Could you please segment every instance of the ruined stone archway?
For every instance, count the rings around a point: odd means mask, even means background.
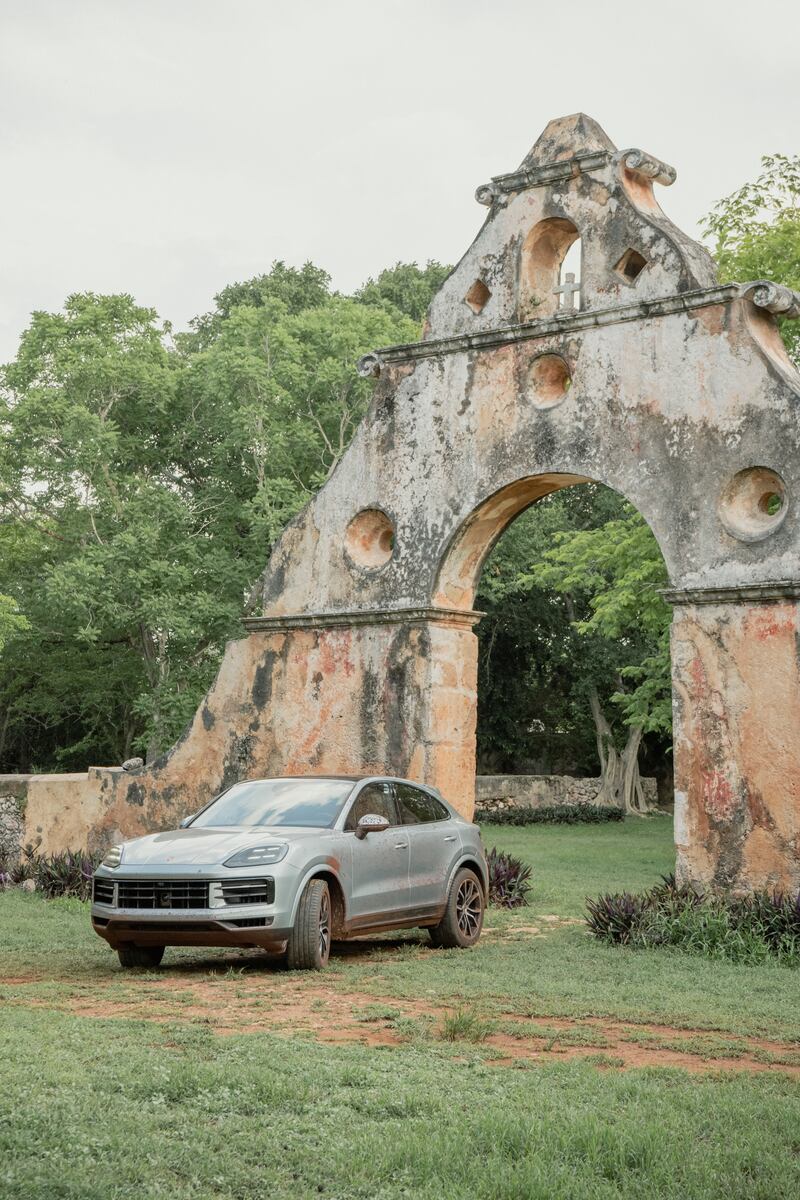
[[[726,886],[800,885],[800,678],[796,650],[800,636],[799,379],[780,342],[773,314],[800,315],[800,296],[767,282],[719,285],[708,253],[673,226],[655,201],[654,184],[672,184],[674,170],[641,150],[618,151],[596,123],[580,114],[551,122],[517,171],[496,178],[476,193],[488,216],[475,241],[434,298],[421,342],[367,354],[359,369],[377,379],[370,409],[329,482],[284,531],[262,579],[263,613],[246,621],[249,637],[229,645],[218,678],[185,736],[163,759],[135,775],[93,767],[87,776],[26,781],[28,830],[49,825],[48,814],[61,805],[51,844],[155,827],[191,809],[235,778],[299,771],[394,771],[437,784],[466,813],[473,797],[476,649],[469,573],[504,516],[497,506],[529,503],[539,488],[596,478],[626,496],[648,521],[662,549],[672,585],[677,842],[681,877]],[[574,239],[581,238],[580,306],[559,286],[559,265]]]

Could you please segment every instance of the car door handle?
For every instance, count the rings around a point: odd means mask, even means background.
[[[444,837],[444,841],[447,842],[455,842],[457,838],[453,835],[448,835]]]
[[[401,842],[399,843],[395,843],[395,848],[407,848],[409,843],[405,842]]]

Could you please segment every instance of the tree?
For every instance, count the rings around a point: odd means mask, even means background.
[[[800,291],[800,157],[775,154],[761,157],[762,171],[758,178],[720,200],[702,222],[704,230],[715,242],[715,253],[722,281],[735,280],[742,282],[765,278]],[[800,330],[795,323],[778,319],[789,355],[800,366]]]
[[[623,712],[626,735],[620,748],[608,718],[596,679],[587,679],[587,698],[594,723],[601,770],[601,801],[620,805],[628,812],[643,813],[647,808],[642,789],[638,759],[643,732],[669,733],[671,728],[671,694],[668,632],[670,611],[658,591],[667,585],[666,566],[650,529],[635,510],[626,503],[622,517],[605,522],[600,528],[559,533],[553,546],[532,569],[530,579],[536,583],[557,588],[568,598],[569,617],[580,634],[590,639],[595,657],[600,657],[605,675],[612,677],[617,685],[609,700]]]
[[[405,315],[417,323],[422,322],[433,297],[453,268],[430,259],[422,269],[415,263],[398,263],[392,268],[385,269],[374,279],[370,278],[356,294],[356,299],[365,304],[388,306]]]
[[[355,373],[357,357],[377,345],[415,338],[418,326],[387,305],[370,306],[329,293],[327,275],[308,264],[298,272],[277,263],[269,274],[224,290],[216,308],[175,339],[154,313],[124,296],[72,296],[60,314],[35,313],[15,361],[3,371],[0,454],[0,578],[27,625],[16,622],[5,649],[0,684],[0,757],[8,769],[84,766],[88,757],[113,763],[140,749],[150,761],[169,746],[189,719],[215,671],[226,639],[239,633],[241,611],[281,529],[330,474],[370,399],[371,385]]]

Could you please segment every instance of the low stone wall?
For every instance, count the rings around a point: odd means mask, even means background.
[[[492,811],[525,806],[540,808],[557,805],[597,804],[601,782],[600,778],[584,778],[554,775],[491,775],[476,777],[476,808]],[[657,803],[657,784],[655,778],[643,778],[642,783],[646,801],[654,807]]]
[[[91,768],[85,773],[45,775],[0,775],[0,861],[17,861],[24,845],[35,844],[43,854],[72,849],[102,850],[114,842],[177,825],[178,821],[210,797],[187,788],[166,788],[160,805],[147,806],[136,782],[147,771],[127,773],[120,768]],[[492,810],[525,805],[536,807],[597,802],[600,779],[553,776],[502,775],[476,777],[476,807]],[[656,781],[648,778],[643,781],[647,801],[657,803]]]

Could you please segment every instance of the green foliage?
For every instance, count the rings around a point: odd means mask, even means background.
[[[642,724],[649,738],[644,747],[657,767],[668,750],[671,727],[670,676],[668,637],[669,611],[655,590],[667,583],[662,555],[647,524],[617,493],[596,483],[562,490],[543,499],[516,520],[485,564],[475,607],[488,612],[480,625],[478,753],[481,773],[506,770],[593,775],[598,769],[596,733],[590,710],[590,693],[599,695],[616,735],[624,741],[628,724]]]
[[[605,805],[596,805],[585,803],[579,803],[574,805],[548,805],[539,807],[520,805],[501,810],[488,810],[476,809],[474,819],[475,823],[505,826],[524,826],[534,824],[598,824],[625,820],[624,809]]]
[[[442,1022],[440,1033],[442,1040],[454,1042],[465,1041],[476,1043],[483,1042],[496,1028],[495,1023],[485,1018],[478,1012],[471,1008],[459,1007],[452,1013],[445,1015]]]
[[[649,526],[631,506],[625,503],[623,515],[594,529],[556,533],[553,546],[531,570],[530,581],[540,586],[550,586],[574,598],[584,616],[575,623],[578,632],[593,641],[621,683],[610,699],[621,707],[627,724],[641,725],[645,732],[668,733],[671,729],[671,695],[669,641],[670,609],[658,592],[668,581],[664,560]],[[630,681],[635,686],[626,689],[625,682]]]
[[[422,322],[432,299],[453,268],[429,260],[423,269],[415,263],[398,263],[392,268],[385,269],[374,279],[370,278],[356,294],[356,298],[365,304],[389,306],[418,323]]]
[[[640,894],[624,893],[602,895],[595,900],[587,899],[587,923],[594,936],[607,943],[638,947],[671,946],[706,957],[753,964],[776,960],[783,966],[800,967],[800,894],[760,892],[737,898],[703,894],[689,887],[678,887],[673,876],[665,876],[660,884]]]
[[[28,628],[28,621],[19,613],[16,601],[11,597],[0,594],[0,655],[5,643],[12,634],[21,632]]]
[[[705,231],[714,241],[714,251],[722,281],[768,279],[800,291],[800,157],[776,154],[761,157],[761,175],[717,203],[702,223]],[[781,332],[790,355],[800,366],[800,333],[795,322],[780,320]]]
[[[0,575],[9,599],[0,603],[0,638],[6,638],[0,687],[0,770],[81,768],[89,761],[117,762],[140,750],[152,761],[180,734],[214,676],[226,639],[239,634],[241,612],[281,530],[326,479],[346,447],[370,397],[371,385],[354,371],[358,356],[377,345],[414,339],[418,327],[390,305],[370,305],[330,294],[327,274],[308,263],[300,272],[277,262],[268,274],[220,292],[215,309],[174,339],[152,310],[140,307],[128,296],[71,296],[61,314],[35,313],[15,361],[3,369],[0,399]]]

